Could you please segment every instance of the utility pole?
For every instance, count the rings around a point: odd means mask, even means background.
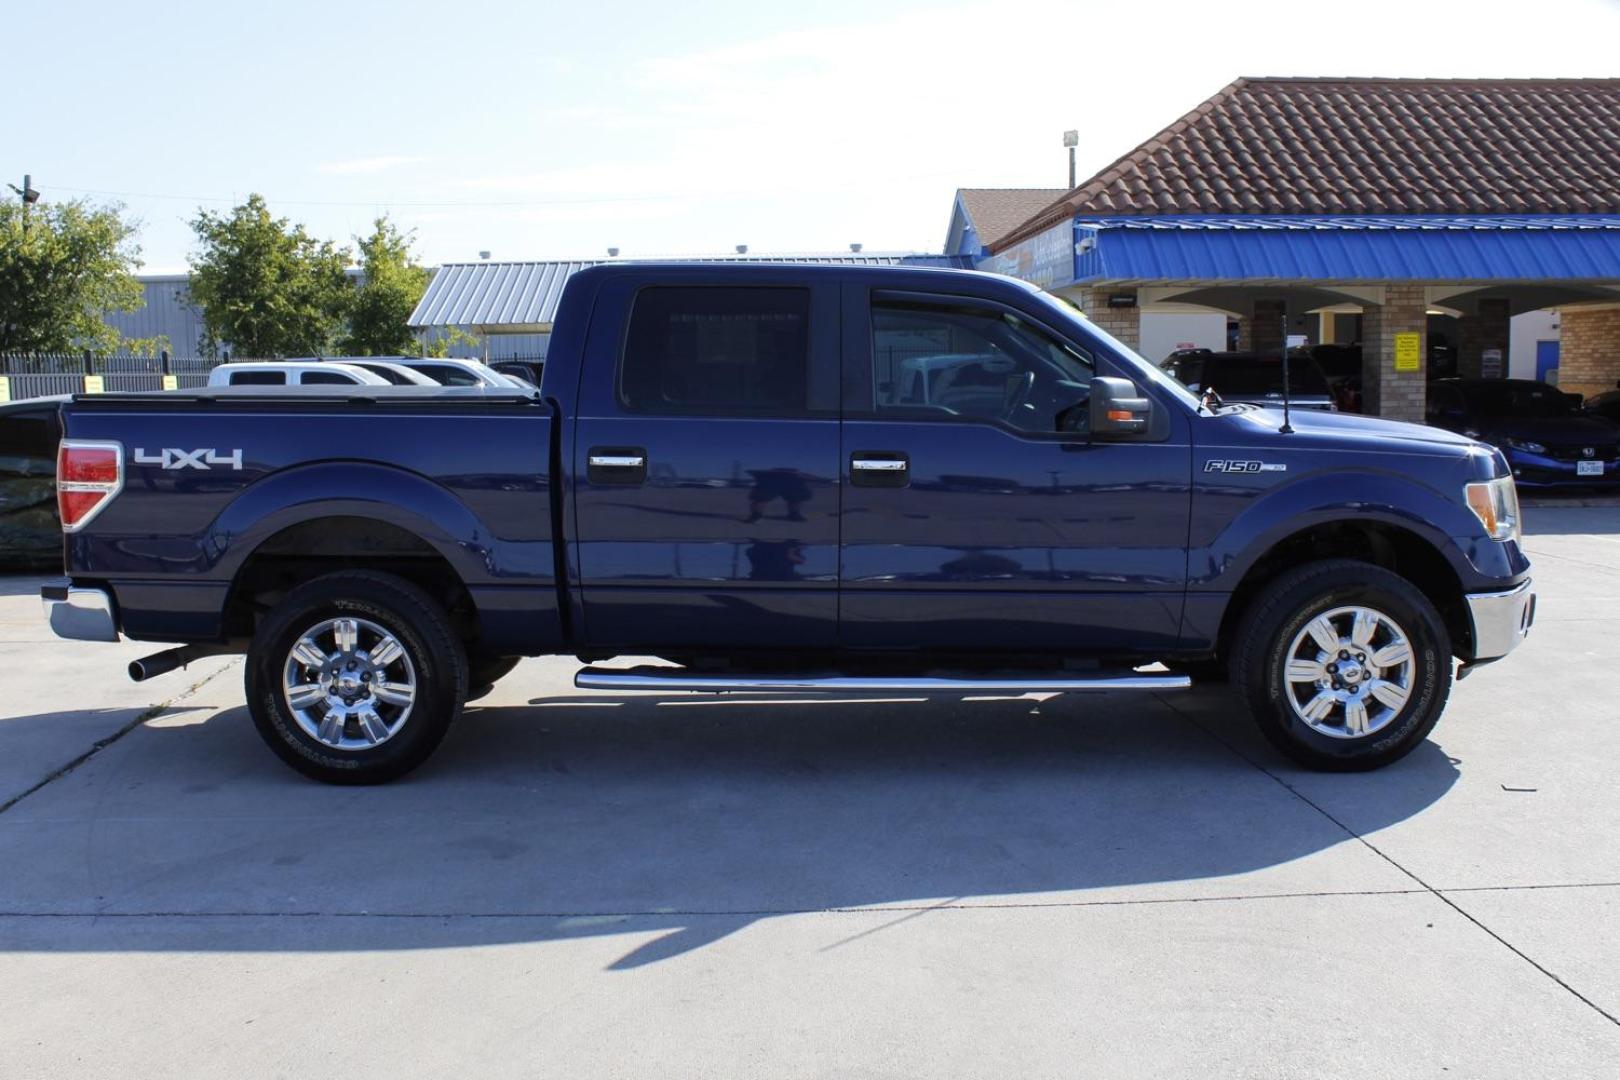
[[[1077,185],[1076,166],[1076,150],[1078,143],[1078,130],[1069,130],[1064,132],[1063,143],[1068,149],[1068,186],[1071,190]]]
[[[6,185],[21,197],[23,206],[23,233],[26,238],[29,216],[29,208],[40,200],[40,192],[32,188],[31,174],[25,174],[23,187],[19,188],[15,185],[11,184]]]

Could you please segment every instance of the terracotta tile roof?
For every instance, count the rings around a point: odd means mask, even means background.
[[[982,244],[988,247],[1069,192],[1067,188],[958,188],[958,194]]]
[[[1001,239],[1002,247],[1075,214],[1453,214],[1620,213],[1620,79],[1507,79],[1240,78]]]

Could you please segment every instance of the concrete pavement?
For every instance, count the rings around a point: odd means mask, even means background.
[[[616,697],[571,690],[569,662],[529,660],[473,709],[430,765],[400,784],[366,791],[320,787],[290,773],[258,742],[242,708],[239,663],[221,659],[138,687],[123,680],[121,648],[44,644],[25,582],[13,578],[0,594],[0,655],[14,674],[0,703],[0,784],[27,795],[0,813],[0,1057],[6,1077],[371,1075],[904,1077],[1185,1076],[1610,1076],[1620,1073],[1620,803],[1620,706],[1610,688],[1620,625],[1620,513],[1604,507],[1530,512],[1541,599],[1537,629],[1519,654],[1460,683],[1432,741],[1400,764],[1369,776],[1325,776],[1295,770],[1271,751],[1226,693],[883,702]]]

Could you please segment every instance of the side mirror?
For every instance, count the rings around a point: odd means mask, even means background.
[[[1145,434],[1149,431],[1152,414],[1152,401],[1141,394],[1137,386],[1129,380],[1116,377],[1098,376],[1093,378],[1090,385],[1089,414],[1091,435],[1096,438],[1125,437]]]

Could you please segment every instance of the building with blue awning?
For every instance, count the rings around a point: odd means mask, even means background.
[[[1015,275],[1070,298],[1107,330],[1135,345],[1142,341],[1143,312],[1205,312],[1233,320],[1243,348],[1278,350],[1286,341],[1360,343],[1368,411],[1420,420],[1440,335],[1460,375],[1506,376],[1511,319],[1530,312],[1556,309],[1561,338],[1555,378],[1564,389],[1588,394],[1614,388],[1620,377],[1620,80],[1240,79],[1102,171],[988,242],[974,225],[972,200],[957,199],[947,253],[972,255],[978,268]]]

